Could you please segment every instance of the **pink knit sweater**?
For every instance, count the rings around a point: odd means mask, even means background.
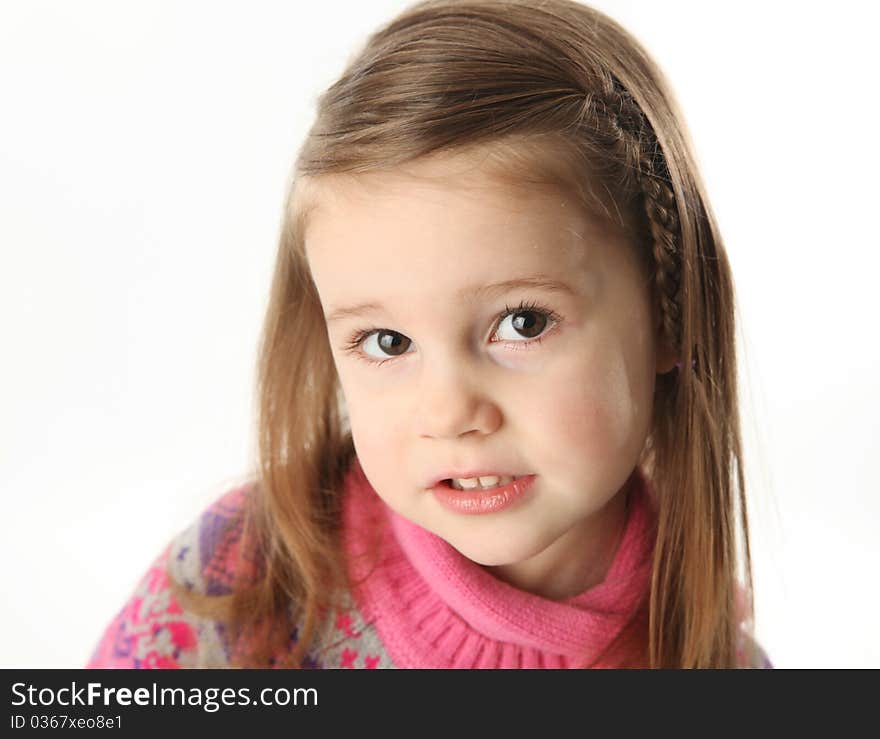
[[[627,525],[604,581],[575,597],[556,602],[514,588],[497,579],[436,536],[394,513],[375,493],[355,460],[344,483],[343,542],[353,588],[339,608],[326,616],[303,664],[313,668],[463,667],[491,668],[604,666],[639,663],[646,625],[644,608],[653,551],[655,518],[648,481],[636,469],[628,495]],[[244,498],[254,493],[253,485],[244,485],[221,497],[170,543],[140,581],[130,599],[107,628],[88,663],[88,667],[224,667],[230,665],[231,644],[223,624],[185,610],[170,592],[170,577],[187,589],[210,595],[229,594],[242,531]],[[744,630],[739,650],[742,667],[771,667],[759,647],[757,661],[746,663],[750,638]],[[299,630],[293,629],[289,646],[295,645]]]

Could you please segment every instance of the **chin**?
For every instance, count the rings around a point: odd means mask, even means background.
[[[456,541],[446,541],[464,556],[477,564],[485,566],[493,566],[512,565],[526,560],[541,552],[546,547],[539,545],[527,546],[526,542],[520,541],[514,546],[512,542],[507,546],[498,546],[497,543],[481,542],[477,545],[472,542],[462,542],[460,546]]]

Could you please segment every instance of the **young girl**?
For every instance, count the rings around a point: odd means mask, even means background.
[[[733,288],[730,269],[678,108],[660,71],[633,37],[605,15],[571,0],[430,0],[413,6],[375,34],[319,101],[317,117],[300,151],[284,220],[259,359],[259,463],[252,482],[225,494],[161,553],[97,645],[90,667],[770,667],[752,632],[751,569],[736,388]]]

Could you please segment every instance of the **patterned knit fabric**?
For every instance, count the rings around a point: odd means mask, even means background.
[[[348,566],[356,587],[339,609],[328,613],[303,664],[309,668],[474,667],[487,668],[574,667],[599,657],[644,594],[650,567],[652,510],[646,481],[639,473],[629,495],[627,525],[604,583],[563,602],[546,600],[501,583],[439,538],[392,512],[371,488],[356,460],[346,479],[343,535]],[[170,592],[170,577],[188,590],[210,595],[229,594],[243,526],[243,504],[254,488],[246,484],[228,492],[210,506],[160,554],[137,585],[132,596],[108,626],[88,662],[87,667],[160,668],[229,667],[232,651],[223,624],[185,610]],[[760,647],[756,663],[746,664],[746,636],[744,631],[738,653],[743,667],[772,667]],[[290,648],[297,642],[297,628],[290,635]],[[600,658],[593,666],[605,666]]]

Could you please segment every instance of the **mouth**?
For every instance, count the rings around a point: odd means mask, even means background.
[[[453,490],[466,491],[489,491],[504,487],[522,478],[524,476],[502,475],[482,475],[477,477],[463,478],[448,478],[440,481],[441,484]]]
[[[462,514],[484,514],[498,512],[507,508],[529,495],[536,476],[532,474],[523,476],[507,476],[506,480],[500,476],[492,476],[487,481],[490,485],[461,490],[454,485],[462,480],[456,478],[440,480],[433,488],[432,492],[441,505],[454,512]]]

